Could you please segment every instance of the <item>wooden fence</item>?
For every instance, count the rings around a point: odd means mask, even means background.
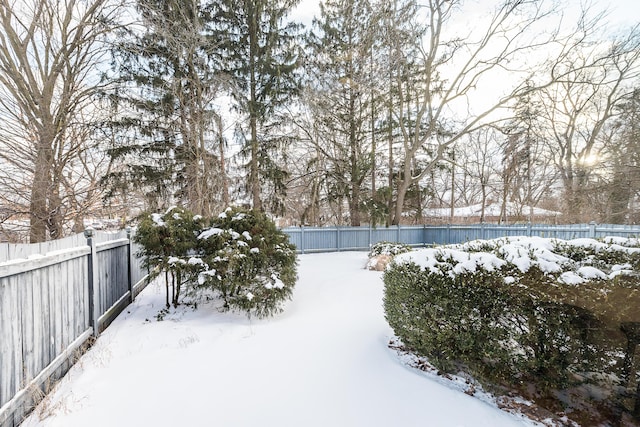
[[[87,230],[86,234],[39,244],[0,244],[0,427],[13,427],[18,425],[32,408],[42,390],[68,370],[80,350],[92,336],[97,336],[135,297],[146,285],[146,272],[142,270],[128,232],[104,233]]]
[[[459,243],[479,239],[490,239],[509,236],[536,236],[562,239],[597,238],[608,236],[633,237],[640,237],[640,226],[601,224],[589,224],[556,225],[540,224],[515,224],[511,225],[489,224],[454,225],[433,225],[376,227],[291,227],[281,230],[288,235],[291,243],[295,244],[299,253],[304,253],[359,250],[367,250],[374,244],[381,241],[386,241],[402,243],[415,247]]]
[[[49,383],[63,375],[70,367],[79,351],[93,336],[97,336],[136,296],[146,285],[146,274],[135,255],[136,250],[128,232],[110,233],[95,233],[89,230],[85,234],[45,243],[32,245],[0,244],[0,427],[16,427],[33,407],[37,397]],[[367,250],[372,244],[382,240],[400,242],[415,246],[464,242],[468,240],[514,235],[540,236],[567,239],[582,237],[625,236],[640,236],[640,227],[590,224],[563,226],[537,225],[478,225],[365,227],[287,228],[283,230],[302,253],[348,250]]]

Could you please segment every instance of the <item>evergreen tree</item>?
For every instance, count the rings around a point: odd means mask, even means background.
[[[225,183],[224,154],[219,145],[223,143],[221,119],[213,107],[213,101],[219,94],[224,81],[215,67],[212,54],[217,47],[210,42],[217,39],[207,24],[211,18],[197,1],[167,0],[138,0],[137,9],[141,17],[142,30],[136,27],[122,34],[114,52],[113,66],[116,72],[116,89],[109,94],[116,107],[114,120],[110,123],[115,142],[109,153],[115,158],[123,160],[128,166],[109,175],[112,190],[133,186],[145,188],[149,208],[163,208],[178,201],[197,214],[212,214],[228,202]]]
[[[246,124],[239,127],[237,134],[243,145],[243,152],[248,159],[248,170],[247,191],[250,195],[254,210],[282,211],[280,198],[284,193],[287,173],[278,161],[277,152],[287,141],[283,128],[281,109],[299,92],[299,80],[297,76],[298,61],[297,34],[299,26],[284,19],[299,0],[223,0],[211,3],[209,9],[215,18],[212,27],[224,35],[224,44],[220,46],[218,58],[223,67],[232,78],[235,86],[232,92],[238,112],[247,117]],[[270,192],[269,206],[264,206],[263,199]]]
[[[415,0],[395,0],[391,2],[381,3],[378,12],[381,27],[382,43],[383,68],[385,98],[383,126],[388,148],[388,187],[384,189],[387,212],[386,224],[399,224],[401,212],[412,198],[420,200],[423,191],[418,180],[413,179],[414,175],[426,174],[434,165],[425,164],[425,159],[432,158],[435,150],[433,143],[416,144],[415,149],[408,149],[412,142],[421,137],[428,129],[428,119],[420,110],[421,93],[426,85],[422,60],[424,56],[420,43],[427,33],[418,4]],[[438,124],[436,133],[440,135],[445,134],[444,126]],[[439,89],[435,89],[432,94],[437,94]],[[416,206],[419,214],[421,206]]]
[[[318,136],[314,142],[329,166],[323,172],[330,189],[329,197],[341,203],[345,198],[348,202],[350,223],[354,226],[360,225],[362,204],[365,191],[364,185],[371,169],[374,156],[371,149],[370,123],[375,122],[375,117],[371,117],[370,109],[374,100],[374,83],[371,72],[372,60],[371,50],[374,46],[375,24],[371,6],[367,0],[328,0],[320,5],[321,11],[320,18],[313,21],[314,29],[308,36],[309,51],[308,56],[308,86],[307,101],[314,118],[314,129]]]

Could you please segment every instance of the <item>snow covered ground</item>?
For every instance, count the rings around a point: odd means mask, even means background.
[[[299,279],[293,298],[282,315],[266,320],[247,319],[243,314],[221,313],[213,306],[202,305],[196,310],[183,306],[158,322],[154,317],[163,306],[164,290],[153,283],[137,299],[104,333],[25,423],[23,427],[180,426],[350,426],[430,426],[512,426],[535,425],[529,421],[501,411],[491,404],[465,394],[438,377],[407,367],[388,345],[392,332],[384,318],[382,304],[383,286],[380,273],[365,270],[366,253],[352,252],[300,256]]]
[[[454,218],[466,218],[479,217],[482,210],[482,204],[476,204],[470,206],[454,208]],[[509,201],[506,205],[506,213],[508,217],[529,215],[530,211],[530,207],[526,205],[519,206]],[[437,217],[448,218],[451,214],[450,207],[444,208],[428,208],[423,211],[423,215],[427,217]],[[500,217],[502,206],[498,203],[492,203],[484,207],[484,215],[487,217]],[[534,207],[532,213],[534,217],[559,217],[561,212],[552,211],[540,208]]]

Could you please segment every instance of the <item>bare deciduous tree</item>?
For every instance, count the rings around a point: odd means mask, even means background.
[[[593,221],[593,212],[588,212],[589,184],[592,179],[599,180],[595,167],[603,162],[603,153],[608,150],[607,145],[614,142],[606,137],[605,131],[613,122],[620,111],[619,107],[631,97],[640,72],[640,32],[636,27],[621,38],[607,43],[597,43],[574,50],[564,61],[556,65],[554,72],[563,76],[538,93],[543,107],[541,115],[547,125],[549,150],[555,153],[555,164],[561,178],[569,221]]]
[[[456,29],[458,13],[463,6],[460,1],[429,0],[423,9],[428,24],[427,35],[421,42],[419,61],[420,72],[409,78],[401,73],[396,73],[397,88],[394,115],[402,134],[402,168],[395,183],[397,199],[392,223],[399,223],[403,210],[408,189],[430,173],[443,158],[449,148],[464,136],[483,126],[505,120],[510,113],[504,113],[523,93],[535,90],[563,77],[564,73],[548,73],[534,88],[529,84],[540,70],[550,70],[556,62],[582,41],[582,33],[592,31],[595,22],[581,21],[581,29],[560,37],[558,30],[540,31],[540,26],[557,12],[552,4],[546,7],[546,2],[524,0],[502,2],[489,17],[475,22],[474,31]],[[497,87],[504,93],[494,93],[472,108],[465,108],[473,96],[478,100],[477,87],[490,85],[507,74],[510,81],[501,80]],[[401,45],[391,48],[391,68],[401,69],[407,60]],[[423,158],[423,168],[412,170],[412,161],[417,155]],[[532,59],[540,58],[536,64],[524,62],[522,58]]]
[[[467,136],[466,140],[459,141],[464,148],[457,157],[459,163],[464,171],[464,175],[469,177],[471,182],[464,180],[460,186],[460,193],[467,197],[466,204],[480,203],[480,223],[485,221],[485,210],[490,200],[497,201],[499,192],[499,188],[495,185],[500,167],[500,143],[496,129],[485,128]]]
[[[77,0],[0,0],[0,114],[5,124],[0,135],[0,157],[18,173],[11,176],[4,174],[4,182],[13,186],[4,191],[29,192],[20,195],[21,203],[29,203],[24,212],[29,214],[31,243],[62,236],[66,208],[63,192],[74,191],[65,175],[82,154],[87,148],[86,139],[77,137],[79,128],[85,125],[79,118],[80,111],[91,109],[91,99],[98,89],[97,66],[103,61],[105,52],[104,38],[111,29],[110,24],[120,10],[112,0],[95,0],[90,2]]]

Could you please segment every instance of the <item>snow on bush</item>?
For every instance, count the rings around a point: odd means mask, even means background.
[[[227,209],[211,224],[211,228],[203,230],[198,236],[198,246],[203,254],[203,259],[208,266],[215,269],[217,274],[205,274],[198,279],[199,288],[212,290],[218,293],[224,302],[225,308],[236,309],[262,317],[269,316],[281,311],[281,303],[291,297],[292,290],[297,279],[295,246],[289,243],[287,236],[276,228],[275,224],[262,213],[235,209]],[[224,231],[210,233],[214,229]]]
[[[491,240],[476,240],[461,244],[418,250],[399,255],[394,259],[396,263],[412,262],[436,274],[447,274],[451,276],[480,269],[491,271],[504,268],[508,270],[512,269],[524,274],[534,267],[545,274],[555,277],[559,282],[570,273],[584,280],[573,283],[577,284],[594,279],[609,279],[621,274],[632,273],[630,259],[638,266],[640,259],[640,248],[631,246],[638,239],[607,238],[602,241],[591,239],[562,240],[537,237],[510,237]]]
[[[143,248],[139,254],[145,258],[145,263],[154,276],[164,274],[166,282],[166,307],[178,305],[184,287],[194,294],[210,292],[222,299],[225,309],[243,310],[249,315],[264,317],[281,311],[283,302],[291,297],[292,290],[297,278],[295,247],[288,242],[288,237],[275,227],[274,223],[262,213],[234,208],[229,208],[213,218],[204,218],[181,208],[173,207],[163,214],[153,213],[142,216],[135,239]]]
[[[411,247],[405,244],[385,241],[374,243],[371,247],[368,257],[372,258],[376,256],[383,255],[393,256],[411,251]]]
[[[372,245],[369,253],[366,268],[370,270],[380,271],[384,271],[395,255],[408,252],[412,250],[411,247],[405,244],[385,241],[381,241]]]
[[[618,238],[565,240],[534,237],[511,237],[485,241],[479,240],[456,245],[417,250],[396,256],[384,274],[385,290],[384,298],[385,316],[395,333],[409,349],[418,355],[428,357],[435,366],[446,372],[465,371],[489,386],[517,390],[528,397],[553,400],[568,390],[584,390],[585,384],[599,388],[605,399],[597,404],[610,409],[616,406],[626,391],[630,357],[623,325],[640,325],[640,276],[640,250],[635,239],[626,240]],[[578,396],[579,404],[597,405],[587,396]]]

